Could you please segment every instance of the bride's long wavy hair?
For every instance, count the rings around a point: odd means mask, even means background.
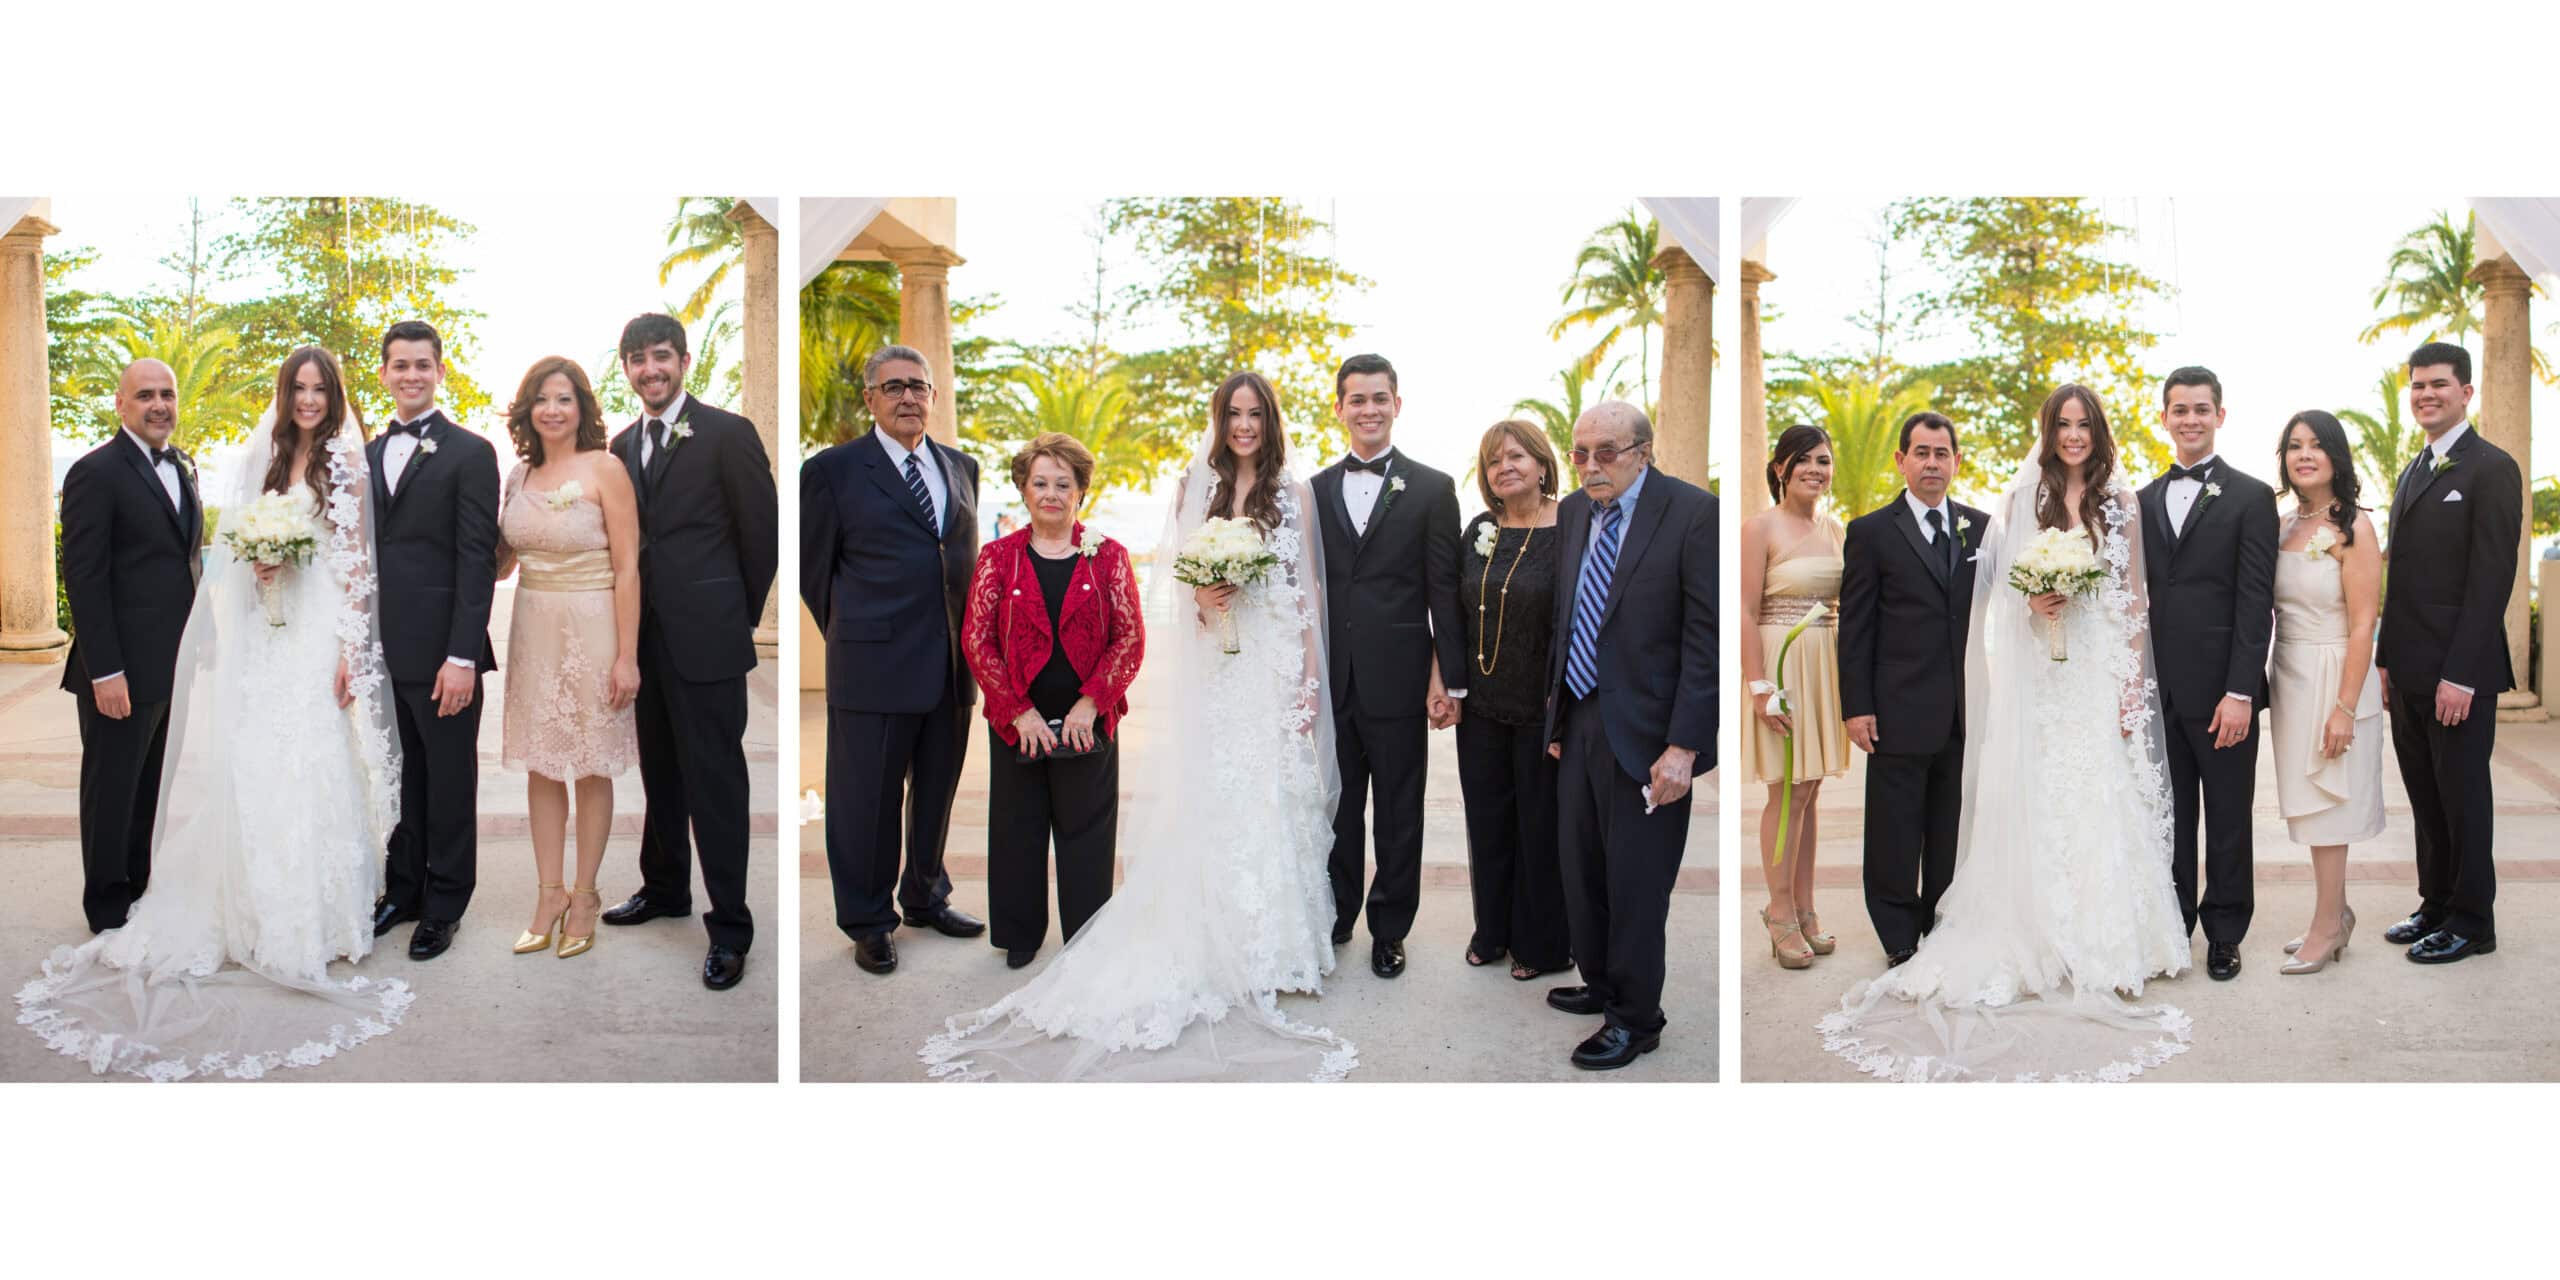
[[[2057,438],[2060,427],[2060,414],[2065,405],[2077,400],[2089,415],[2090,451],[2085,465],[2085,485],[2078,511],[2085,532],[2095,548],[2103,549],[2103,509],[2116,468],[2116,452],[2106,417],[2093,391],[2077,383],[2063,385],[2050,394],[2038,412],[2041,480],[2036,499],[2037,520],[2040,528],[2067,529],[2071,513],[2065,502],[2070,469],[2058,456]]]
[[[1280,474],[1286,462],[1287,424],[1275,392],[1267,380],[1251,370],[1231,374],[1215,389],[1210,408],[1212,443],[1206,459],[1217,480],[1211,494],[1207,514],[1212,517],[1249,518],[1266,532],[1278,526],[1282,519],[1276,497]],[[1230,407],[1238,388],[1251,388],[1266,414],[1261,439],[1252,456],[1255,483],[1240,512],[1233,508],[1240,459],[1230,445],[1226,423]]]
[[[306,364],[317,368],[327,403],[321,422],[314,433],[303,477],[313,491],[316,509],[324,509],[330,486],[328,442],[351,423],[360,441],[369,438],[358,409],[346,394],[342,371],[336,357],[323,347],[308,345],[294,349],[284,360],[278,372],[273,404],[275,419],[271,431],[271,457],[261,492],[287,492],[292,482],[292,466],[299,435],[293,408],[297,373]]]

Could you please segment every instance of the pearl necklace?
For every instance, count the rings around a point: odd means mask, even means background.
[[[1535,526],[1524,527],[1524,538],[1514,563],[1506,574],[1504,585],[1500,590],[1494,632],[1494,652],[1490,663],[1485,658],[1483,636],[1483,617],[1485,606],[1482,596],[1490,581],[1490,572],[1495,556],[1488,553],[1479,588],[1477,666],[1481,675],[1490,677],[1499,664],[1504,623],[1507,618],[1507,588],[1523,561],[1534,537]],[[1497,551],[1501,526],[1495,523]]]

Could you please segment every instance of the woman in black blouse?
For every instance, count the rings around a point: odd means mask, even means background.
[[[1557,852],[1557,771],[1544,743],[1545,684],[1559,562],[1555,496],[1561,472],[1553,446],[1535,425],[1513,419],[1490,427],[1479,444],[1478,485],[1490,510],[1469,522],[1461,538],[1460,605],[1467,624],[1468,687],[1457,728],[1458,762],[1466,813],[1474,921],[1466,962],[1477,967],[1511,956],[1511,977],[1524,981],[1572,967]]]

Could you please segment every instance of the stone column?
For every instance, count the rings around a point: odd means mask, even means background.
[[[2539,698],[2529,688],[2531,552],[2530,522],[2532,461],[2530,277],[2504,254],[2477,263],[2470,276],[2485,287],[2485,318],[2479,376],[2479,409],[2476,426],[2487,440],[2513,455],[2525,476],[2526,491],[2520,496],[2527,516],[2519,535],[2518,564],[2505,618],[2506,639],[2520,687],[2499,696],[2498,705],[2506,719],[2545,719]]]
[[[780,307],[778,230],[743,200],[726,214],[739,225],[744,242],[744,334],[742,411],[756,424],[763,445],[776,470],[777,494],[782,454],[778,446],[778,428],[782,417],[779,399],[779,342]],[[752,637],[760,656],[770,658],[778,654],[778,603],[790,590],[790,584],[779,582],[767,598],[764,613]]]
[[[946,248],[889,248],[882,253],[900,271],[900,332],[902,344],[919,350],[932,362],[936,396],[928,427],[929,433],[944,444],[958,446],[950,312],[948,269],[964,261]]]
[[[2537,687],[2545,696],[2560,691],[2560,631],[2556,631],[2548,612],[2560,598],[2560,560],[2543,560],[2536,563],[2541,586],[2541,596],[2546,612],[2542,625],[2543,645],[2541,669],[2538,674]]]
[[[1710,476],[1710,419],[1711,321],[1712,283],[1687,252],[1675,245],[1665,245],[1651,261],[1665,275],[1662,370],[1656,413],[1657,453],[1664,471],[1704,487]]]
[[[41,241],[58,228],[30,214],[0,236],[0,662],[52,663],[66,654],[69,639],[57,624],[50,392]]]
[[[1741,432],[1737,486],[1742,499],[1741,513],[1745,518],[1771,506],[1766,486],[1759,481],[1768,456],[1767,401],[1761,329],[1760,285],[1776,278],[1760,261],[1746,258],[1741,265],[1740,319],[1741,379]]]

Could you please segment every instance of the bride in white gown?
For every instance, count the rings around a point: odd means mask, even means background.
[[[2190,1020],[2174,1006],[2135,1004],[2150,978],[2184,972],[2191,955],[2171,876],[2171,823],[2135,492],[2117,474],[2114,446],[2093,392],[2065,385],[2042,406],[2039,444],[2000,503],[1978,564],[1966,672],[1966,740],[1958,862],[1933,928],[1907,962],[1856,988],[1819,1025],[1826,1047],[1872,1075],[1897,1080],[2122,1080],[2165,1062],[2188,1046]],[[2043,612],[2006,581],[2014,555],[2041,527],[2091,531],[2105,578],[2093,591],[2045,606],[2057,620],[2069,660],[2055,661]]]
[[[954,1018],[920,1050],[931,1076],[961,1079],[1339,1079],[1357,1064],[1356,1048],[1332,1032],[1294,1020],[1278,1003],[1281,993],[1318,993],[1335,960],[1330,938],[1334,904],[1326,870],[1339,787],[1324,647],[1322,564],[1312,497],[1285,462],[1286,430],[1269,384],[1255,374],[1231,375],[1212,398],[1211,427],[1182,478],[1149,574],[1148,665],[1141,682],[1163,692],[1137,699],[1170,719],[1134,782],[1135,838],[1124,842],[1122,887],[1027,984],[988,1008]],[[1181,543],[1211,515],[1256,517],[1279,566],[1230,598],[1240,652],[1230,655],[1169,569]]]
[[[371,918],[385,838],[398,818],[400,761],[381,660],[362,429],[333,356],[308,346],[290,354],[279,373],[275,407],[222,465],[208,505],[227,511],[277,489],[311,508],[319,546],[311,564],[274,574],[281,625],[272,625],[254,566],[236,560],[216,536],[181,642],[149,885],[124,926],[52,953],[41,976],[18,991],[19,1022],[95,1072],[122,1071],[161,1081],[213,1074],[253,1079],[279,1067],[314,1065],[396,1026],[413,997],[404,982],[330,973],[333,960],[363,960],[374,944]]]

